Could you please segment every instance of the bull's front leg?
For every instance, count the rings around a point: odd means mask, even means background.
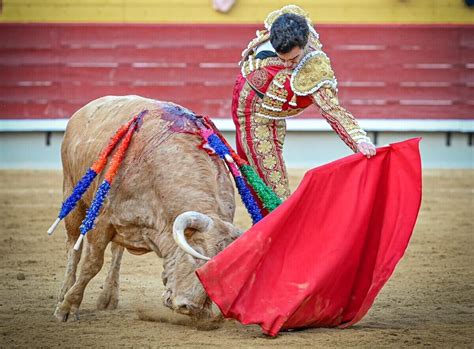
[[[104,260],[104,253],[107,246],[111,239],[112,235],[109,229],[101,229],[98,225],[94,230],[89,232],[87,238],[87,243],[83,250],[83,256],[84,262],[81,266],[79,276],[74,284],[65,295],[63,301],[59,303],[53,315],[60,321],[79,320],[79,315],[78,310],[83,298],[85,289],[90,280],[101,270]]]
[[[63,283],[58,296],[58,303],[62,302],[66,293],[74,284],[76,280],[76,272],[81,256],[82,248],[82,244],[78,252],[73,249],[75,242],[71,237],[68,237],[67,246],[67,263],[65,275]]]
[[[81,257],[82,245],[77,252],[73,248],[80,233],[80,226],[86,214],[86,208],[82,202],[78,202],[77,206],[65,219],[65,224],[67,232],[67,241],[66,245],[67,249],[67,265],[63,283],[58,296],[58,303],[62,302],[66,293],[74,284],[76,280],[76,271]],[[72,184],[68,183],[66,178],[65,181],[65,192],[72,192],[73,188]]]
[[[119,285],[120,269],[124,248],[121,246],[113,242],[111,246],[112,258],[110,268],[107,276],[103,286],[103,290],[100,295],[97,301],[97,308],[101,310],[108,309],[116,309],[119,301]]]

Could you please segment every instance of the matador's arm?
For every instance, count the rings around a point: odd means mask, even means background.
[[[357,145],[362,142],[372,143],[364,130],[361,129],[358,123],[351,113],[342,107],[339,103],[336,92],[331,87],[322,87],[312,94],[312,97],[315,103],[320,109],[323,116],[339,136],[354,152],[358,152]]]

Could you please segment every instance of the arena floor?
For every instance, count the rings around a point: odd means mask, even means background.
[[[418,222],[406,255],[381,293],[367,316],[351,329],[316,329],[282,333],[274,339],[262,335],[258,326],[244,326],[232,321],[226,321],[221,328],[211,331],[198,330],[192,326],[140,320],[144,313],[158,314],[166,310],[161,305],[161,260],[152,253],[142,256],[124,255],[121,278],[121,298],[118,309],[113,311],[99,311],[94,308],[105,275],[104,270],[89,284],[83,301],[80,322],[58,323],[53,316],[57,295],[65,268],[65,234],[63,224],[51,238],[47,236],[46,231],[57,215],[61,200],[62,177],[60,172],[44,171],[0,171],[0,239],[0,347],[24,346],[109,347],[229,347],[282,347],[371,347],[472,347],[474,343],[474,231],[473,225],[474,201],[474,171],[432,170],[424,172],[424,197]],[[249,220],[240,204],[235,222],[242,227],[248,226]],[[291,180],[294,188],[302,177],[303,171],[291,171]]]

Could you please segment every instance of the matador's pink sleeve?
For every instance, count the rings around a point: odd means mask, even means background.
[[[357,152],[357,144],[361,142],[371,142],[365,131],[361,129],[357,121],[350,112],[343,108],[339,103],[336,92],[332,89],[328,87],[322,87],[315,92],[312,96],[315,102],[319,107],[323,116],[343,141],[355,152]]]

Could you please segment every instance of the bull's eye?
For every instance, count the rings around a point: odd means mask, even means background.
[[[188,254],[187,257],[188,261],[194,265],[195,267],[203,265],[206,261],[201,260],[201,259],[194,257]],[[199,253],[203,254],[201,250],[202,249],[199,249]]]
[[[217,248],[219,252],[224,250],[225,248],[228,244],[228,242],[224,240],[222,241],[221,241],[217,244]]]

